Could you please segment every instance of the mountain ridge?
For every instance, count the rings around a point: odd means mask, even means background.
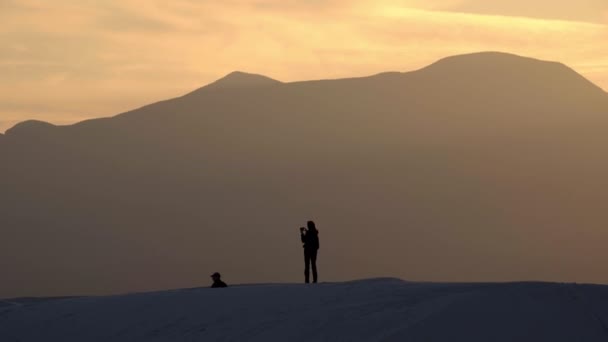
[[[442,77],[465,77],[470,78],[472,72],[505,70],[509,63],[515,62],[532,76],[534,67],[541,67],[548,69],[560,76],[558,80],[547,77],[545,85],[553,84],[557,81],[566,82],[571,82],[584,86],[585,90],[591,90],[608,96],[607,92],[584,77],[571,68],[561,63],[520,56],[516,54],[488,51],[445,57],[418,70],[403,72],[384,72],[368,76],[348,78],[297,81],[291,82],[281,82],[263,75],[238,71],[232,72],[217,80],[179,97],[153,103],[107,118],[99,119],[110,119],[169,101],[174,101],[184,97],[191,97],[216,89],[243,91],[254,90],[260,87],[286,85],[290,86],[305,84],[314,84],[320,82],[334,82],[363,81],[371,79],[400,78],[423,73],[432,72],[444,73]],[[43,128],[60,127],[44,121],[36,120],[27,120],[16,124],[5,132],[14,131],[9,135],[20,134],[31,129],[39,130]],[[78,126],[83,123],[90,124],[98,119],[89,119],[62,127]],[[485,79],[485,75],[478,75],[477,79]],[[457,70],[457,75],[450,75],[451,71]],[[548,71],[544,76],[551,75]]]

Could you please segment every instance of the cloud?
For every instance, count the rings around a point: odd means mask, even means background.
[[[500,50],[565,62],[608,89],[608,46],[608,26],[592,23],[466,13],[466,7],[476,5],[473,0],[352,0],[319,0],[313,1],[277,0],[235,0],[215,1],[175,0],[170,2],[143,0],[57,0],[52,2],[32,0],[0,1],[0,42],[0,120],[5,121],[34,118],[59,123],[88,117],[112,115],[147,103],[182,94],[235,70],[260,73],[285,81],[365,75],[390,70],[406,71],[421,67],[447,55],[486,50]]]
[[[459,3],[449,7],[449,10],[464,12],[496,15],[528,17],[537,18],[600,23],[605,23],[605,18],[602,18],[602,12],[608,10],[608,2],[605,0],[581,0],[575,1],[535,0],[534,1],[524,0],[495,0],[491,1],[483,0],[464,0]]]

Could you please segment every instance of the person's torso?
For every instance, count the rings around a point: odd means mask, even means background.
[[[318,233],[314,231],[314,233],[309,231],[305,236],[305,240],[304,247],[306,249],[314,250],[318,249],[319,245]]]

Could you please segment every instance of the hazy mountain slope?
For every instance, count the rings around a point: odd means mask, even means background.
[[[73,341],[299,341],[484,341],[605,341],[608,334],[606,329],[608,290],[605,286],[540,283],[472,284],[442,284],[408,283],[393,279],[374,279],[344,283],[320,284],[316,286],[274,284],[213,289],[202,288],[106,297],[90,297],[42,301],[38,303],[32,300],[23,303],[17,300],[0,307],[0,340],[38,341],[42,340]]]
[[[321,233],[320,267],[322,280],[387,275],[429,280],[496,280],[527,279],[608,282],[608,277],[597,260],[608,258],[606,201],[608,162],[603,155],[608,142],[608,95],[563,65],[496,53],[485,53],[448,58],[416,72],[381,74],[365,78],[287,83],[280,83],[255,75],[237,74],[240,86],[205,87],[182,97],[147,106],[118,116],[59,127],[30,122],[8,130],[0,146],[0,216],[4,222],[0,227],[0,269],[7,270],[0,296],[99,293],[190,286],[212,270],[220,270],[239,282],[295,281],[301,279],[302,257],[297,228],[308,219],[317,219]]]

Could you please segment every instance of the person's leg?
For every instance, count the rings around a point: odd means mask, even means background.
[[[310,260],[312,265],[313,283],[317,283],[317,278],[318,280],[317,273],[317,268],[316,264],[317,254],[317,250],[315,250],[310,252]]]
[[[310,257],[310,253],[306,250],[304,250],[305,268],[305,283],[309,283],[309,265],[311,261]]]

